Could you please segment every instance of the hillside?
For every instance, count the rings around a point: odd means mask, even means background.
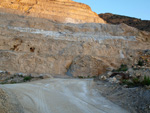
[[[124,23],[128,25],[136,28],[140,30],[146,31],[150,31],[150,20],[143,20],[139,19],[126,16],[118,15],[109,13],[105,13],[103,14],[99,14],[99,17],[103,18],[107,23],[113,24],[117,24]]]
[[[89,6],[81,3],[75,2],[71,0],[0,0],[0,8],[6,11],[6,7],[9,13],[11,12],[15,14],[23,14],[29,16],[35,17],[44,18],[50,19],[57,22],[70,23],[87,23],[85,22],[92,23],[105,23],[105,21],[99,17],[96,13],[93,12]]]
[[[129,113],[127,112],[135,113],[140,111],[140,113],[150,113],[150,90],[145,88],[149,88],[150,80],[149,76],[150,70],[150,32],[139,30],[134,27],[129,26],[123,23],[115,25],[107,23],[95,13],[91,11],[90,7],[84,4],[78,3],[71,0],[0,0],[0,112],[5,113],[78,113]],[[130,88],[131,86],[137,86],[137,82],[139,87]]]
[[[129,56],[136,56],[136,51],[140,49],[143,50],[150,48],[149,41],[150,43],[150,33],[141,31],[123,24],[118,25],[100,24],[93,23],[79,24],[64,24],[56,23],[50,20],[41,18],[30,17],[22,16],[14,14],[6,13],[0,10],[0,46],[0,70],[4,70],[10,72],[35,73],[63,74],[61,75],[67,74],[73,76],[97,76],[102,73],[106,71],[107,68],[115,68],[120,65],[120,63],[129,59],[133,59]],[[127,61],[127,63],[131,63],[131,61]]]

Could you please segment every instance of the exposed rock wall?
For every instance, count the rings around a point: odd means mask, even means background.
[[[1,0],[0,3],[0,8],[4,8],[11,9],[11,12],[16,14],[20,14],[20,12],[22,12],[26,15],[32,16],[35,17],[46,18],[50,19],[54,21],[66,23],[87,23],[85,22],[92,23],[104,23],[106,22],[97,15],[97,14],[92,11],[90,7],[84,4],[78,3],[71,0]],[[8,12],[10,12],[9,10]],[[12,10],[13,9],[15,10]]]
[[[118,25],[100,24],[62,24],[56,23],[47,19],[43,19],[23,16],[19,16],[14,14],[4,13],[3,10],[0,14],[0,70],[5,70],[11,72],[36,73],[64,74],[66,74],[73,76],[96,76],[106,71],[110,68],[114,68],[120,66],[120,64],[124,62],[129,63],[133,62],[131,57],[136,56],[136,51],[140,49],[150,49],[150,33],[141,31],[123,24]]]

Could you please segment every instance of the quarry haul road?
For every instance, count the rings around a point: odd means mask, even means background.
[[[96,89],[94,89],[95,84],[92,79],[65,79],[56,78],[52,79],[47,79],[28,83],[1,85],[2,88],[9,91],[16,96],[17,100],[19,101],[22,106],[24,113],[127,113],[129,112],[125,110],[117,105],[114,104],[100,95]]]

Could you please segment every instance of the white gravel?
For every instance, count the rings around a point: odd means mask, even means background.
[[[61,32],[55,31],[48,31],[41,29],[30,28],[22,27],[17,27],[7,26],[8,28],[9,29],[21,32],[35,34],[40,34],[46,37],[53,39],[60,40],[75,41],[82,41],[93,42],[98,41],[96,42],[102,43],[103,40],[110,39],[115,39],[130,40],[134,40],[135,38],[135,36],[113,36],[108,33],[102,32],[98,32],[96,33],[95,31],[94,35],[92,32],[88,32],[82,33],[84,32],[79,33],[81,32],[77,32],[71,33],[73,32],[67,31],[67,30],[63,32],[62,30]]]

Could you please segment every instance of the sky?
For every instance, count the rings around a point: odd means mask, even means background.
[[[144,20],[150,20],[150,0],[72,0],[74,1],[82,3],[89,5],[92,9],[92,10],[98,14],[103,13],[110,13],[122,15],[138,18]]]

